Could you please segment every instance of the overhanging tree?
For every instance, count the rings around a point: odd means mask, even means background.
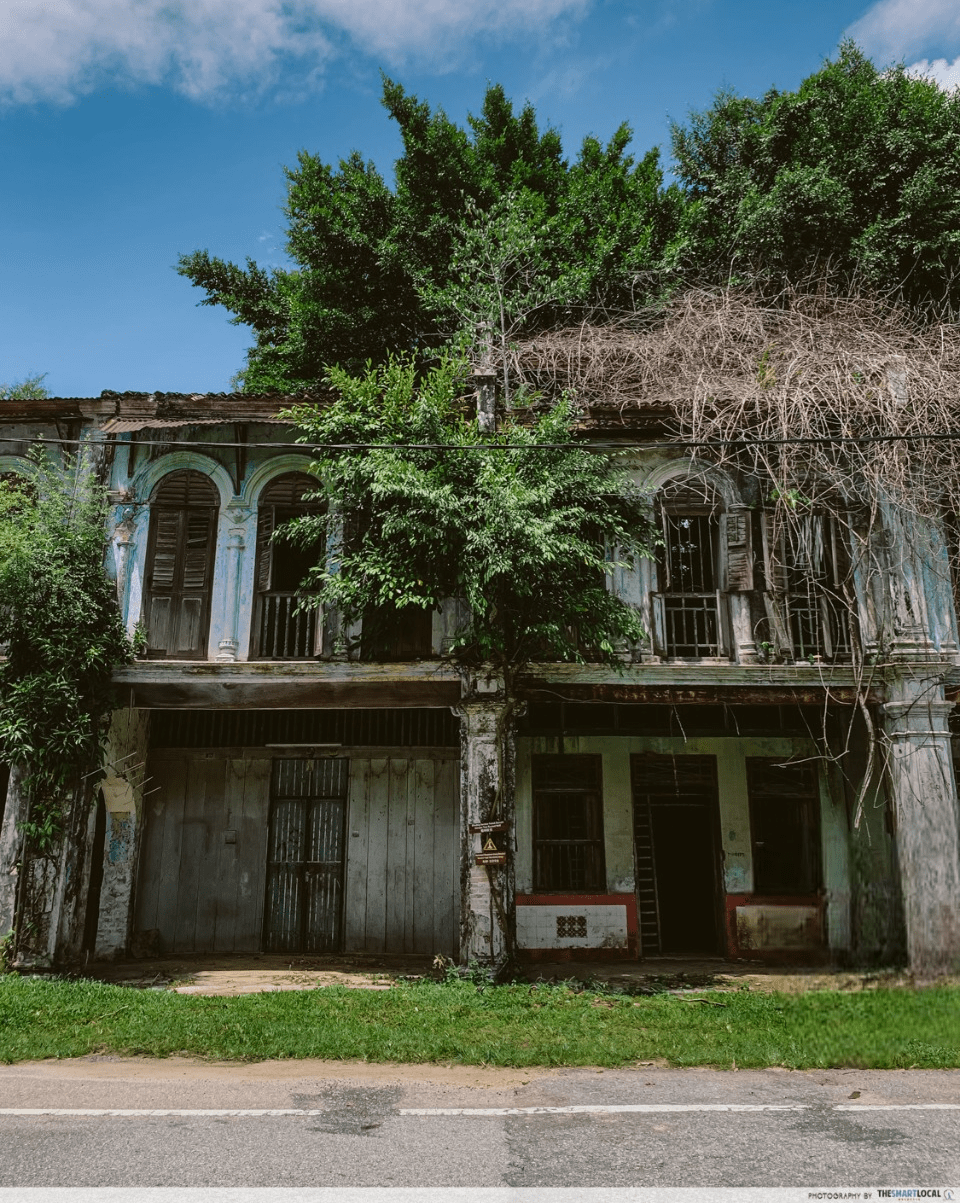
[[[243,267],[200,251],[181,257],[178,271],[207,293],[201,304],[221,305],[256,335],[242,379],[246,392],[313,389],[330,363],[358,373],[369,359],[381,364],[390,352],[410,352],[475,338],[477,324],[489,326],[488,319],[463,304],[463,283],[480,233],[509,219],[514,243],[536,242],[537,298],[530,305],[522,275],[499,280],[517,332],[532,334],[590,310],[631,306],[638,289],[649,296],[649,276],[676,227],[680,194],[664,187],[656,150],[637,161],[626,152],[632,133],[623,124],[606,145],[589,136],[572,164],[565,159],[557,130],[540,130],[532,105],[516,113],[500,86],[488,87],[480,115],[469,117],[466,129],[385,79],[382,103],[399,127],[403,143],[392,185],[356,151],[333,168],[305,150],[287,176],[287,250],[294,267],[267,271],[249,259]]]
[[[929,80],[912,78],[902,65],[880,70],[850,42],[793,92],[771,91],[758,100],[722,91],[712,106],[673,129],[673,151],[686,202],[680,228],[665,261],[682,279],[721,285],[729,281],[766,288],[773,295],[785,285],[829,276],[839,288],[892,294],[916,310],[960,305],[960,95]]]
[[[333,368],[328,378],[337,398],[328,405],[299,404],[287,414],[301,428],[303,441],[321,449],[314,463],[326,509],[295,521],[291,533],[307,545],[323,545],[332,550],[332,562],[316,566],[307,585],[318,601],[337,610],[348,624],[379,608],[439,607],[445,598],[460,598],[470,616],[449,652],[460,665],[488,666],[511,678],[527,663],[537,659],[621,664],[624,647],[644,637],[638,613],[608,590],[608,579],[623,558],[647,554],[654,540],[645,496],[607,456],[575,444],[574,413],[568,402],[505,420],[494,434],[484,434],[463,401],[465,366],[449,358],[427,371],[420,382],[411,359],[394,359],[357,377]]]

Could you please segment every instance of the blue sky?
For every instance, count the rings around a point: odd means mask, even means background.
[[[757,95],[771,86],[792,89],[850,34],[880,63],[903,59],[953,87],[960,82],[960,0],[565,0],[4,0],[0,10],[0,131],[4,184],[0,191],[0,383],[43,371],[57,396],[95,396],[102,390],[220,391],[227,388],[250,340],[248,330],[230,325],[223,310],[196,307],[201,294],[172,271],[178,254],[204,247],[223,257],[283,263],[283,168],[304,147],[334,161],[356,147],[388,174],[399,148],[396,133],[379,104],[380,69],[460,121],[479,106],[487,81],[501,82],[516,102],[532,99],[542,120],[557,125],[571,154],[587,132],[607,138],[623,119],[632,123],[638,154],[659,143],[669,160],[668,123],[707,105],[720,87]]]

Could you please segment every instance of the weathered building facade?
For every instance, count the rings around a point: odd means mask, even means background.
[[[663,539],[655,557],[616,569],[610,586],[643,612],[650,639],[625,653],[622,671],[575,664],[533,664],[520,680],[516,714],[496,677],[458,671],[443,655],[459,616],[453,600],[383,642],[296,604],[304,553],[271,537],[278,524],[310,508],[309,459],[278,415],[283,398],[147,395],[0,403],[0,473],[25,471],[29,440],[44,437],[52,455],[84,446],[111,495],[106,563],[139,658],[115,674],[118,697],[101,773],[91,774],[60,857],[21,865],[17,852],[18,778],[13,766],[0,837],[0,931],[32,914],[20,954],[40,965],[144,953],[389,951],[482,959],[694,955],[867,963],[908,961],[921,971],[944,969],[960,961],[960,861],[948,683],[960,659],[950,575],[934,550],[904,569],[880,607],[873,583],[859,578],[840,523],[812,511],[798,538],[775,530],[743,484],[678,452],[644,448],[644,428],[613,415],[593,425],[632,447],[632,471],[648,487]],[[515,799],[507,824],[483,825],[503,722],[512,730],[506,771]],[[883,643],[883,670],[864,672]]]

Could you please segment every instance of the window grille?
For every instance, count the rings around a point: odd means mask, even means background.
[[[658,643],[664,655],[682,658],[714,658],[722,654],[717,562],[719,525],[718,516],[713,513],[675,513],[665,510],[662,514],[663,543],[660,549],[658,568],[659,592],[654,595],[654,616]]]
[[[534,784],[534,890],[541,892],[602,892],[605,888],[605,867],[603,841],[603,806],[600,756],[591,755],[535,756],[533,764]]]
[[[240,747],[261,748],[269,745],[320,744],[384,747],[459,747],[459,722],[448,708],[245,710],[154,710],[151,719],[151,747],[156,748],[195,748]]]
[[[587,924],[585,916],[556,916],[556,932],[557,938],[587,938]]]

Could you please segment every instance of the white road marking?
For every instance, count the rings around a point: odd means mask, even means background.
[[[489,1117],[537,1115],[577,1115],[635,1113],[647,1114],[725,1112],[743,1113],[794,1112],[813,1109],[817,1104],[627,1104],[470,1108],[401,1108],[395,1114],[399,1116],[444,1117]],[[176,1108],[133,1109],[117,1108],[0,1108],[0,1117],[111,1117],[134,1118],[171,1117],[237,1117],[241,1118],[312,1117],[330,1115],[332,1109],[273,1108],[269,1109],[198,1109]],[[883,1111],[960,1111],[960,1103],[873,1104],[848,1103],[830,1105],[828,1110],[850,1112]]]
[[[842,1111],[883,1111],[894,1110],[898,1111],[913,1110],[960,1110],[960,1103],[925,1103],[923,1104],[842,1104],[834,1106],[833,1110]]]
[[[411,1108],[398,1110],[400,1115],[437,1116],[505,1116],[551,1114],[643,1113],[692,1112],[744,1112],[797,1111],[809,1109],[810,1104],[774,1105],[752,1104],[644,1104],[624,1105],[597,1105],[547,1106],[488,1108]]]
[[[321,1109],[195,1109],[170,1108],[156,1109],[86,1108],[0,1108],[0,1116],[58,1116],[71,1117],[75,1116],[94,1117],[220,1117],[228,1116],[244,1117],[319,1116],[329,1113]]]

